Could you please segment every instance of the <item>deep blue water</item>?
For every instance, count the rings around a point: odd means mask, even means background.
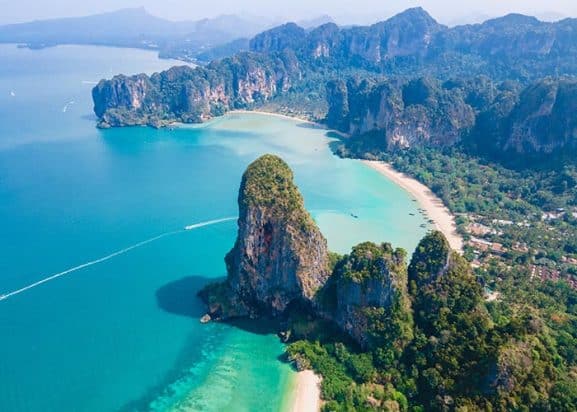
[[[390,241],[411,251],[426,229],[419,228],[424,219],[408,215],[419,207],[402,190],[358,162],[335,158],[330,152],[326,132],[292,121],[258,115],[232,115],[201,126],[162,130],[139,128],[97,130],[91,111],[90,91],[95,81],[119,73],[153,72],[175,64],[143,51],[89,47],[60,47],[36,52],[5,45],[0,46],[0,274],[0,294],[4,294],[70,268],[90,262],[164,233],[180,231],[0,301],[0,411],[229,410],[263,411],[281,409],[292,384],[293,372],[276,358],[284,351],[277,338],[264,330],[256,333],[221,324],[200,325],[202,307],[194,295],[208,281],[225,275],[223,257],[235,240],[236,222],[228,221],[184,232],[179,230],[188,225],[237,215],[237,191],[244,168],[259,155],[270,152],[279,154],[292,166],[306,203],[334,250],[344,252],[362,240]]]

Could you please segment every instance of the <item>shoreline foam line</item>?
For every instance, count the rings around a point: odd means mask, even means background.
[[[238,219],[235,217],[230,217],[228,218],[218,219],[199,223],[184,227],[185,229],[168,232],[143,241],[117,251],[98,259],[90,261],[50,276],[28,285],[19,289],[0,295],[0,301],[5,300],[19,294],[66,275],[77,271],[106,261],[140,247],[153,242],[162,238],[192,230],[199,228]]]

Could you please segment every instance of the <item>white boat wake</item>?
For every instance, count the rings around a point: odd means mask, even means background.
[[[140,247],[158,240],[162,238],[203,227],[238,219],[235,216],[226,218],[197,223],[186,227],[182,230],[178,230],[162,234],[127,247],[95,260],[90,261],[50,276],[28,285],[19,289],[0,295],[0,301],[17,295],[69,274],[80,270],[106,261]]]
[[[187,231],[202,227],[216,224],[234,220],[238,220],[237,219],[236,217],[228,217],[226,218],[218,219],[199,223],[188,226],[187,226],[183,229]]]
[[[72,100],[70,101],[63,107],[62,112],[64,113],[68,112],[67,111],[71,105],[75,104],[75,102],[76,101]]]

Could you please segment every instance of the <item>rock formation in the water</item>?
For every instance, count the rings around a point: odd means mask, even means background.
[[[193,68],[186,66],[174,67],[166,71],[149,76],[142,74],[129,77],[125,76],[117,76],[110,80],[102,80],[93,90],[94,112],[99,117],[99,127],[142,125],[161,126],[171,122],[198,123],[223,114],[232,109],[250,108],[254,104],[264,102],[289,88],[294,80],[299,76],[298,62],[290,53],[280,54],[276,56],[257,55],[250,53],[242,53],[235,57],[224,59],[204,67]]]
[[[238,236],[233,248],[225,257],[228,274],[225,284],[210,287],[204,293],[212,317],[226,318],[230,317],[263,314],[275,316],[282,314],[292,304],[312,307],[316,295],[330,275],[329,258],[326,241],[304,207],[303,199],[293,181],[293,172],[283,160],[273,155],[265,155],[253,162],[243,175],[238,201],[239,205]]]
[[[335,255],[329,256],[326,241],[304,207],[303,199],[293,181],[293,174],[285,162],[273,155],[265,155],[251,164],[243,175],[238,201],[239,205],[238,236],[234,246],[225,258],[228,275],[224,282],[207,286],[200,294],[208,306],[208,315],[202,320],[264,315],[287,318],[304,313],[308,316],[337,327],[364,348],[380,347],[384,351],[391,351],[398,355],[410,339],[412,320],[407,289],[406,253],[401,249],[394,250],[389,244],[364,243],[355,247],[350,254],[336,260]],[[298,326],[294,331],[299,336]]]

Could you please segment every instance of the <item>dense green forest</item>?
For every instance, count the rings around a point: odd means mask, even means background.
[[[388,313],[371,321],[369,326],[375,335],[384,337],[386,342],[361,348],[336,335],[328,336],[324,334],[291,343],[287,350],[288,358],[301,368],[312,368],[322,376],[323,409],[327,411],[377,410],[388,411],[423,411],[427,410],[486,411],[573,411],[577,403],[577,292],[565,286],[557,287],[550,283],[527,284],[524,279],[512,273],[503,282],[504,300],[485,302],[483,288],[465,259],[451,250],[444,236],[438,232],[432,232],[422,240],[412,258],[404,279],[408,282],[408,305],[394,305]],[[363,245],[341,259],[333,276],[357,277],[359,272],[369,277],[380,258],[374,246]]]

